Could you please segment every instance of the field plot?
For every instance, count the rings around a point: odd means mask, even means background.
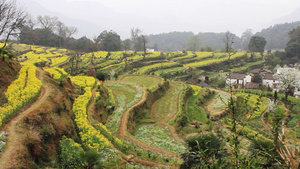
[[[136,131],[135,136],[139,139],[150,145],[152,145],[161,148],[177,153],[183,153],[186,151],[186,147],[181,143],[171,138],[168,128],[164,128],[159,126],[160,125],[145,125],[141,127]]]
[[[204,123],[208,121],[207,115],[206,114],[204,108],[198,105],[197,102],[200,98],[202,94],[205,89],[202,88],[198,86],[194,85],[190,85],[193,89],[194,93],[193,94],[188,100],[188,102],[187,113],[190,121],[204,122]]]
[[[164,80],[161,78],[154,76],[149,76],[133,75],[125,75],[127,76],[123,76],[120,80],[121,81],[133,83],[135,83],[148,89],[151,91],[157,88],[159,84],[161,84]]]
[[[186,64],[186,66],[191,67],[201,67],[206,66],[212,64],[223,62],[228,60],[229,59],[229,57],[223,54],[225,56],[216,57],[219,55],[215,54],[213,58],[207,59],[197,62],[190,63]],[[243,56],[246,54],[243,52],[238,52],[234,54],[230,57],[231,59],[235,59]]]
[[[124,111],[133,105],[141,99],[143,92],[141,88],[133,84],[121,82],[116,82],[114,83],[105,83],[105,86],[112,90],[116,100],[117,105],[118,105],[116,110],[114,111],[107,124],[107,128],[114,134],[117,135],[120,124],[122,115],[123,115]]]
[[[178,65],[176,62],[161,62],[163,63],[158,63],[146,66],[139,68],[140,69],[136,72],[134,73],[137,74],[148,74],[152,71],[154,71],[160,69],[174,67]]]
[[[43,47],[38,46],[30,45],[19,44],[19,46],[29,50],[28,52],[21,55],[20,58],[26,58],[28,59],[20,63],[23,65],[30,63],[31,64],[42,62],[50,62],[53,64],[50,66],[56,66],[63,63],[67,62],[70,56],[68,56],[68,50],[66,49],[51,48]]]
[[[227,107],[228,102],[230,98],[230,94],[226,92],[218,90],[217,90],[211,89],[217,93],[217,94],[207,106],[208,111],[210,112],[211,116],[219,115],[223,113]]]
[[[172,67],[174,68],[162,69],[158,70],[154,72],[154,75],[161,76],[167,76],[180,75],[185,73],[186,67]]]
[[[238,96],[242,96],[241,97],[245,98],[249,95],[250,96],[248,101],[248,105],[254,108],[255,107],[257,102],[261,103],[260,104],[257,111],[253,112],[252,117],[256,117],[261,115],[267,108],[268,103],[268,99],[264,97],[260,99],[262,100],[260,102],[259,97],[258,95],[251,94],[251,95],[243,93],[237,93],[234,95]]]
[[[169,59],[172,61],[176,61],[176,62],[181,60],[188,59],[189,59],[197,56],[192,53],[193,52],[188,51],[186,55],[178,57],[176,57]]]
[[[152,117],[155,121],[160,122],[168,123],[180,110],[180,101],[181,101],[184,90],[186,86],[183,83],[177,82],[170,81],[170,88],[164,96],[155,102],[155,103],[152,107],[151,113],[152,111]]]

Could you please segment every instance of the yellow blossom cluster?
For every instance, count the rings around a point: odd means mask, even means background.
[[[93,52],[84,54],[83,56],[86,57],[93,57],[91,56],[99,57],[103,57],[103,58],[107,56],[108,52],[106,51],[96,51],[98,52]]]
[[[0,127],[4,121],[8,119],[16,113],[24,106],[30,103],[35,100],[35,99],[38,95],[41,89],[42,84],[40,80],[36,77],[36,67],[33,65],[28,64],[28,65],[23,66],[19,73],[19,77],[9,86],[5,94],[6,98],[7,98],[8,102],[1,107],[0,108]]]
[[[96,150],[99,151],[105,148],[110,146],[110,143],[106,137],[105,137],[89,123],[87,115],[87,109],[88,105],[91,100],[92,96],[92,94],[91,90],[95,83],[95,79],[92,77],[82,76],[78,76],[74,77],[71,77],[72,82],[76,85],[80,86],[81,87],[85,87],[85,93],[77,98],[76,98],[74,103],[73,106],[73,112],[75,116],[75,120],[74,120],[79,130],[79,134],[83,143],[84,146],[90,149]],[[93,78],[93,80],[89,79]]]
[[[72,76],[71,79],[72,83],[76,85],[76,86],[85,87],[94,87],[94,86],[96,82],[94,77],[88,76]]]
[[[52,68],[45,68],[44,70],[50,73],[53,79],[60,82],[60,81],[64,81],[65,79],[68,75],[69,74],[65,72],[64,69],[56,67]]]
[[[190,85],[192,88],[194,92],[194,94],[192,95],[197,96],[202,89],[200,86],[194,85]]]
[[[61,64],[65,62],[69,59],[69,56],[66,55],[64,56],[53,58],[51,60],[52,63],[51,66],[55,66]]]

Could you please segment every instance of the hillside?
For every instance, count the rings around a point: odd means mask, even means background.
[[[267,42],[266,46],[265,47],[266,50],[283,49],[284,49],[286,45],[290,38],[288,34],[293,28],[298,28],[296,27],[300,26],[300,21],[296,21],[298,22],[293,22],[281,24],[276,24],[267,28],[262,30],[262,31],[256,33],[255,35],[258,36],[264,37]]]
[[[4,95],[5,91],[6,91],[8,86],[17,78],[17,75],[20,69],[21,69],[21,65],[17,62],[13,60],[4,60],[4,62],[1,58],[0,63],[1,70],[0,73],[0,105],[1,105],[5,102],[6,102]]]
[[[144,57],[142,52],[112,52],[100,51],[78,55],[67,49],[21,44],[10,44],[11,49],[21,48],[23,52],[15,53],[15,58],[10,59],[6,56],[6,62],[0,64],[13,65],[0,70],[1,77],[10,72],[11,80],[2,78],[7,87],[7,91],[2,91],[2,95],[6,97],[7,102],[0,107],[1,128],[0,137],[0,168],[98,168],[102,167],[107,168],[179,168],[189,166],[195,167],[199,165],[208,167],[217,157],[222,165],[233,166],[234,152],[234,142],[238,145],[239,155],[247,160],[254,160],[258,163],[240,163],[241,168],[248,166],[272,165],[267,154],[273,152],[274,131],[271,126],[276,119],[270,115],[274,112],[268,107],[269,100],[273,98],[273,93],[265,90],[242,89],[226,90],[225,85],[225,74],[232,70],[245,73],[264,66],[266,60],[258,53],[235,52],[230,55],[218,52],[150,52]],[[283,168],[287,168],[291,165],[295,166],[300,159],[298,154],[300,134],[299,117],[300,100],[289,95],[289,100],[285,101],[283,94],[278,94],[279,101],[278,105],[282,110],[284,123],[281,127],[291,134],[286,135],[280,132],[286,138],[278,137],[279,141],[285,147],[278,150],[295,153],[293,157],[284,157],[281,152],[276,155],[276,164]],[[215,88],[200,87],[198,82],[202,76],[211,77],[205,81]],[[193,144],[197,144],[195,140],[201,141],[201,137],[210,139],[200,144],[202,148],[194,150]],[[205,151],[210,151],[211,141],[215,143],[218,150],[211,153],[196,154]],[[229,106],[234,106],[237,113],[236,117],[231,115],[232,110]],[[238,137],[238,143],[233,140]],[[260,146],[268,147],[262,150]],[[20,66],[15,60],[19,60]],[[256,154],[257,150],[262,153]]]

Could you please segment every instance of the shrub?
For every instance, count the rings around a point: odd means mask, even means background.
[[[83,164],[81,160],[81,156],[80,156],[84,151],[80,144],[77,143],[73,140],[64,136],[59,145],[60,149],[60,156],[61,164],[63,168],[78,168],[83,166]]]

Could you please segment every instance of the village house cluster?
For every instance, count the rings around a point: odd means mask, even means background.
[[[232,86],[232,88],[245,89],[260,89],[261,87],[265,87],[269,89],[270,90],[275,91],[275,90],[279,91],[278,84],[279,86],[282,82],[278,79],[277,80],[276,75],[279,75],[282,71],[286,70],[287,71],[291,71],[295,70],[295,69],[299,71],[299,67],[293,66],[295,67],[284,67],[278,68],[275,74],[270,70],[266,69],[260,70],[255,70],[253,71],[249,74],[235,73],[231,73],[226,75],[226,84]],[[294,92],[294,96],[296,97],[300,97],[300,89],[299,87],[295,87]],[[299,81],[298,83],[300,84],[300,78]]]

